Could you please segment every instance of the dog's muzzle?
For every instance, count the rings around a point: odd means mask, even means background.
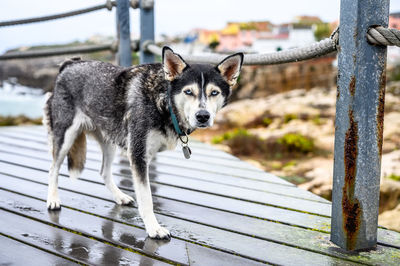
[[[208,124],[210,117],[210,113],[208,111],[204,110],[199,110],[195,115],[197,122],[198,127],[207,127],[209,123]]]

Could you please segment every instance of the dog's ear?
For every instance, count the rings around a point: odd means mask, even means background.
[[[172,49],[166,46],[164,46],[162,50],[162,62],[166,80],[172,81],[182,74],[185,69],[189,67],[189,65],[183,60],[181,56],[175,53],[174,53]]]
[[[237,53],[227,57],[221,62],[216,66],[216,68],[222,76],[224,79],[231,87],[235,85],[239,76],[243,61],[244,56],[243,53]]]

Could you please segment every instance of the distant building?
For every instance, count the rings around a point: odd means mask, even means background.
[[[261,53],[269,53],[281,50],[284,50],[301,46],[309,44],[315,42],[314,31],[312,26],[308,26],[296,24],[286,24],[276,27],[271,34],[262,36],[254,41],[252,46],[252,50]]]
[[[400,12],[398,12],[390,14],[389,19],[389,28],[393,28],[398,29],[400,30]]]
[[[280,25],[274,25],[268,21],[232,22],[228,22],[225,28],[221,30],[196,29],[196,43],[200,44],[198,47],[204,46],[207,51],[228,52],[238,51],[249,52],[255,52],[264,53],[288,49],[308,44],[315,41],[314,32],[316,24],[322,23],[320,18],[313,16],[299,16],[294,19],[294,22]],[[192,43],[190,47],[194,46]]]
[[[238,51],[248,51],[254,41],[258,36],[258,31],[254,29],[246,29],[244,30],[240,28],[240,25],[236,24],[231,24],[221,31],[219,42],[219,46],[217,47],[217,51],[223,52]]]
[[[392,65],[396,65],[400,64],[400,49],[397,47],[390,46],[388,47],[387,58],[387,62],[389,66]],[[400,30],[400,12],[398,12],[390,14],[389,19],[389,28],[394,28]]]
[[[207,45],[211,43],[216,41],[219,42],[220,36],[220,31],[216,30],[198,29],[194,30],[197,32],[198,36],[198,41],[203,44]]]
[[[215,30],[197,29],[199,38],[198,37],[198,41],[203,44],[208,45],[213,42],[218,42],[218,46],[216,47],[216,51],[222,52],[241,51],[249,51],[254,41],[263,33],[268,32],[272,30],[273,26],[269,21],[255,21],[253,22],[228,22],[225,28],[219,31]]]
[[[293,21],[294,24],[311,25],[309,26],[316,24],[322,23],[322,21],[319,17],[315,16],[296,16]]]

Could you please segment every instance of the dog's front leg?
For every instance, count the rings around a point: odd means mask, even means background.
[[[136,145],[135,146],[135,150],[128,149],[128,156],[130,161],[134,184],[134,186],[139,213],[145,225],[146,231],[151,238],[162,239],[170,239],[170,234],[168,230],[160,226],[155,216],[153,209],[153,204],[149,178],[148,172],[149,166],[148,168],[149,161],[146,157],[145,152],[142,153],[143,150]]]

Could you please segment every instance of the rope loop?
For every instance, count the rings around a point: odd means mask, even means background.
[[[381,26],[373,26],[371,27],[370,27],[367,33],[367,39],[370,44],[384,46],[396,46],[400,47],[400,30],[399,30],[392,28],[385,28]]]

